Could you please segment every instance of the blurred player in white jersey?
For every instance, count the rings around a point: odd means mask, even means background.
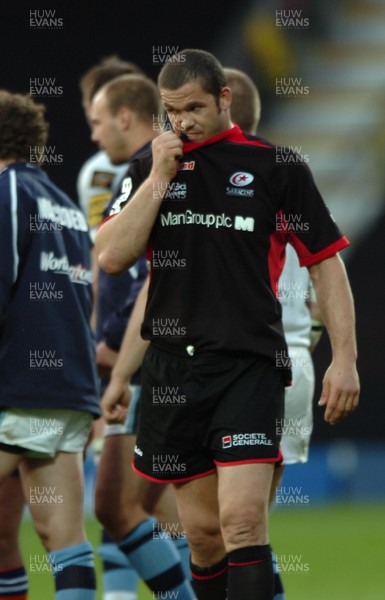
[[[96,230],[103,217],[103,213],[113,193],[117,187],[127,168],[126,163],[120,164],[112,164],[108,156],[104,150],[99,150],[84,163],[78,175],[77,186],[79,204],[87,218],[93,243],[94,241]],[[139,67],[133,63],[121,59],[114,55],[104,59],[99,63],[91,68],[81,77],[79,85],[82,93],[82,105],[89,124],[89,111],[92,99],[98,90],[106,83],[112,79],[121,75],[133,73],[142,73]]]

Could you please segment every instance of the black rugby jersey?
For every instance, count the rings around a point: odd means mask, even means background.
[[[151,263],[151,282],[142,333],[143,338],[186,347],[192,345],[198,351],[256,354],[274,359],[287,355],[281,320],[281,307],[277,297],[277,283],[284,264],[286,243],[291,243],[297,252],[302,266],[308,266],[334,255],[350,243],[340,233],[318,191],[308,167],[297,154],[242,132],[237,125],[230,129],[201,143],[184,143],[184,156],[180,159],[176,177],[169,183],[149,240],[148,257]],[[150,155],[132,164],[124,181],[125,193],[115,204],[114,214],[121,210],[150,171],[152,159]]]

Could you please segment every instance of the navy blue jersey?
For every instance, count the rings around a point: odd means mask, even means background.
[[[281,321],[281,308],[278,296],[278,280],[284,264],[286,243],[290,242],[297,252],[302,266],[308,266],[334,255],[348,244],[331,217],[318,191],[308,167],[296,154],[289,152],[292,162],[287,160],[285,151],[259,138],[244,134],[237,125],[228,130],[201,143],[185,143],[176,176],[164,190],[154,190],[154,194],[165,192],[148,244],[148,258],[151,263],[151,279],[142,336],[146,339],[212,352],[258,354],[278,361],[287,354]],[[115,214],[124,207],[151,169],[151,154],[132,163],[126,178],[126,187],[130,192],[111,214]]]
[[[116,351],[119,350],[136,298],[148,275],[148,270],[144,255],[138,262],[125,272],[117,276],[112,276],[100,269],[98,280],[98,290],[96,312],[96,329],[97,341],[105,341],[108,347]],[[113,196],[104,212],[104,216],[109,215],[113,207],[120,197],[125,186],[125,178],[119,185],[117,195]],[[149,150],[150,144],[148,143],[132,156],[132,160]],[[138,377],[134,377],[133,383],[138,382]]]
[[[148,275],[148,271],[145,258],[143,256],[135,265],[125,272],[118,276],[113,276],[109,275],[100,268],[98,282],[97,315],[97,320],[96,333],[98,342],[104,340],[107,346],[116,351],[119,351],[126,328],[129,319],[138,294]]]
[[[90,243],[87,224],[82,213],[68,197],[52,183],[42,170],[27,163],[12,163],[0,173],[0,407],[25,408],[55,408],[76,409],[100,414],[98,403],[98,382],[96,370],[94,341],[89,323],[92,305],[92,274],[90,262]]]

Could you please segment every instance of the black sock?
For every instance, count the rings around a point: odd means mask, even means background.
[[[228,571],[227,556],[224,559],[210,567],[201,568],[191,563],[191,569],[193,584],[193,588],[197,596],[198,600],[226,600],[227,576]]]
[[[230,552],[228,555],[228,563],[229,567],[228,576],[228,600],[273,600],[274,590],[274,578],[271,555],[271,550],[269,545],[260,545],[241,548]]]

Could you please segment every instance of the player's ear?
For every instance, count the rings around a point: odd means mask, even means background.
[[[132,118],[132,114],[129,108],[127,107],[120,107],[117,113],[117,115],[119,122],[121,126],[124,130],[129,128]]]
[[[230,108],[232,95],[231,90],[229,87],[223,87],[220,93],[219,102],[219,106],[222,112],[223,111],[227,110]]]

